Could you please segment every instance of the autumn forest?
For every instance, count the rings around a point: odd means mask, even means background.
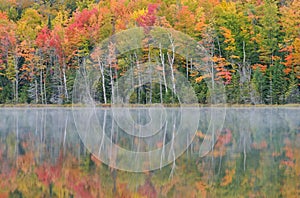
[[[72,103],[72,92],[76,71],[85,61],[86,56],[90,54],[96,45],[104,39],[124,30],[136,27],[156,26],[175,29],[188,35],[198,42],[206,49],[213,64],[215,79],[224,84],[226,91],[226,102],[233,104],[275,104],[298,103],[300,98],[300,2],[289,0],[242,0],[232,1],[184,0],[178,1],[166,0],[154,1],[150,0],[132,1],[123,0],[119,1],[73,0],[45,0],[41,1],[27,0],[0,0],[0,103],[63,104]],[[208,89],[204,79],[208,77],[195,70],[191,61],[182,57],[175,60],[173,67],[187,76],[190,83],[197,94],[198,102],[203,104],[208,103]],[[128,61],[123,57],[117,57],[114,65],[108,70],[103,73],[103,80],[99,80],[98,103],[111,103],[111,85],[128,70]],[[166,92],[159,97],[159,86],[153,86],[150,101],[169,103],[171,95]],[[149,98],[149,86],[144,85],[134,98],[139,98],[137,102],[142,103]],[[141,49],[140,57],[144,57],[148,49]]]

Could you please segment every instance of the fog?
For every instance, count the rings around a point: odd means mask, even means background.
[[[300,134],[300,108],[279,108],[163,108],[126,108],[101,108],[91,109],[79,108],[75,109],[67,108],[1,108],[0,113],[1,117],[0,124],[0,137],[2,143],[8,142],[8,136],[14,143],[15,149],[9,154],[10,158],[16,158],[20,153],[20,142],[28,141],[32,143],[31,149],[35,149],[35,161],[40,162],[47,160],[53,162],[57,160],[61,149],[65,152],[71,153],[78,157],[86,149],[106,164],[117,169],[138,172],[157,169],[172,163],[176,167],[175,160],[185,152],[200,159],[212,152],[218,139],[229,133],[232,139],[226,152],[228,156],[235,153],[244,153],[244,166],[246,170],[247,153],[251,151],[255,142],[270,141],[275,144],[268,147],[282,147],[284,137],[290,134]]]

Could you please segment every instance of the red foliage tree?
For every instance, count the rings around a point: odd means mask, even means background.
[[[155,24],[157,18],[156,13],[158,6],[157,4],[149,4],[148,7],[147,12],[143,15],[137,18],[137,22],[139,26],[143,27],[152,26]]]

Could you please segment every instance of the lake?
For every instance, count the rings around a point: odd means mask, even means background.
[[[0,197],[300,197],[300,107],[280,107],[214,108],[185,108],[97,108],[93,109],[75,108],[0,108]]]

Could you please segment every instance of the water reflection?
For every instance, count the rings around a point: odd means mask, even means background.
[[[98,160],[96,155],[91,155],[86,149],[77,132],[72,110],[63,108],[33,109],[1,109],[0,132],[0,196],[10,196],[21,195],[25,197],[67,197],[71,196],[80,197],[132,197],[136,196],[159,197],[214,197],[218,196],[227,197],[237,196],[256,197],[300,196],[300,108],[233,108],[227,109],[223,127],[219,128],[210,122],[212,111],[208,108],[202,108],[199,119],[199,125],[194,140],[185,153],[172,164],[155,171],[148,171],[144,173],[131,173],[120,171],[110,168]],[[114,135],[114,142],[121,146],[133,149],[138,149],[136,140],[129,140],[130,136],[119,129],[117,135]],[[105,109],[97,109],[101,123],[106,122],[105,127],[112,131],[111,113]],[[151,147],[161,146],[162,142],[157,141],[163,138],[158,136],[152,140]],[[202,142],[205,138],[212,141],[208,141],[204,147]],[[165,142],[170,142],[173,136],[169,136]],[[107,133],[108,137],[112,137],[112,133]],[[140,122],[148,122],[144,120]]]

